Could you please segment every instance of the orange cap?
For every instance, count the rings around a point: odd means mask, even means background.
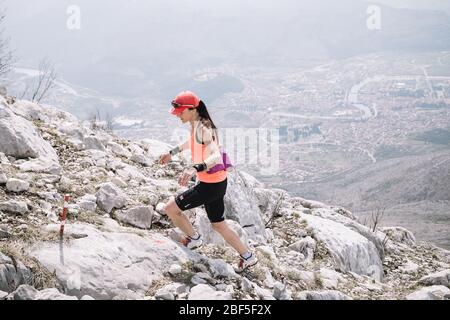
[[[172,102],[172,107],[173,107],[170,111],[170,113],[174,115],[178,115],[182,113],[185,109],[190,108],[197,108],[199,104],[200,100],[197,95],[190,91],[184,91],[180,93],[179,93]]]

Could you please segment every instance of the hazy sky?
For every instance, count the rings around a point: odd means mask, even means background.
[[[258,63],[263,66],[269,66],[275,56],[277,61],[301,58],[329,58],[392,48],[398,34],[410,44],[430,38],[429,34],[441,25],[448,25],[444,14],[438,17],[408,13],[398,19],[397,12],[382,9],[383,29],[379,32],[369,32],[366,25],[368,1],[359,0],[213,0],[26,0],[4,0],[7,11],[6,32],[11,38],[11,45],[21,66],[33,67],[45,56],[50,58],[57,66],[60,73],[70,80],[93,86],[103,86],[105,78],[112,74],[139,79],[169,77],[178,72],[187,73],[193,69],[211,66],[222,63]],[[450,0],[380,0],[374,2],[382,2],[401,7],[449,11]],[[69,16],[67,10],[70,5],[76,5],[80,10],[80,29],[71,30],[66,27]],[[417,39],[410,39],[414,32],[426,32]],[[442,47],[440,38],[431,46]],[[401,24],[397,31],[396,21]],[[424,48],[430,45],[424,42]],[[433,25],[435,20],[438,26]]]

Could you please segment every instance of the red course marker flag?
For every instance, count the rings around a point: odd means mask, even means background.
[[[65,195],[64,198],[63,212],[62,213],[61,218],[60,235],[63,235],[65,223],[66,222],[68,207],[68,203],[70,199],[70,197],[69,195]]]

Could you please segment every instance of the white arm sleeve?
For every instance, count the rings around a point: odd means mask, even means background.
[[[213,141],[213,130],[205,127],[203,127],[202,130],[202,140],[205,145],[209,155],[204,161],[207,167],[207,169],[209,169],[215,166],[215,165],[223,163],[223,162],[219,147],[217,143],[217,136],[215,141],[214,139]]]

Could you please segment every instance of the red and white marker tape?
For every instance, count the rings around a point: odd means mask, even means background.
[[[63,235],[65,223],[66,221],[68,209],[68,203],[70,199],[70,195],[65,195],[64,198],[63,212],[62,213],[61,218],[60,235]]]

